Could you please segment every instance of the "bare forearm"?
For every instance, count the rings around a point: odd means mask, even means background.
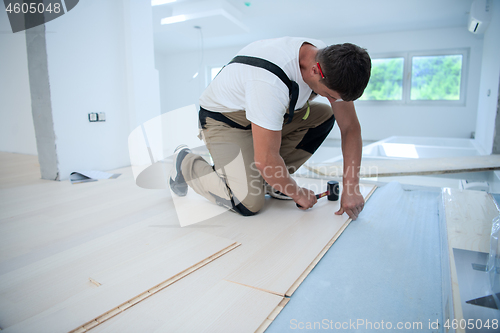
[[[362,147],[361,128],[355,110],[353,102],[343,102],[341,103],[332,103],[332,108],[341,132],[342,142],[342,148],[344,164],[343,179],[343,187],[341,199],[341,207],[335,214],[340,215],[346,213],[355,221],[359,214],[363,209],[364,205],[364,199],[360,192],[359,183],[359,175],[362,152]]]
[[[362,144],[361,131],[359,127],[358,127],[345,132],[342,136],[342,148],[344,164],[343,177],[343,182],[344,186],[355,186],[359,184],[359,174],[361,161],[362,151]]]
[[[265,181],[275,189],[293,198],[295,198],[298,192],[298,186],[295,181],[290,175],[281,156],[272,156],[261,162],[256,162],[257,167]]]
[[[281,142],[281,132],[268,130],[252,123],[252,132],[254,144],[254,158],[256,166],[267,183],[277,190],[292,198],[304,210],[312,207],[318,201],[312,191],[299,187],[290,175],[282,158],[279,153]]]

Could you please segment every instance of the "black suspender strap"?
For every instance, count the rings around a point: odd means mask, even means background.
[[[289,115],[287,123],[288,124],[292,121],[296,104],[298,99],[299,92],[299,88],[298,84],[294,81],[290,80],[286,74],[280,67],[273,63],[267,60],[260,58],[248,56],[237,56],[228,63],[239,63],[257,67],[263,68],[271,72],[280,78],[289,89],[289,96],[290,100],[289,107]]]
[[[203,108],[204,107],[200,107],[199,115],[199,119],[202,130],[206,128],[206,118],[211,118],[218,121],[222,122],[234,128],[236,128],[244,130],[249,130],[251,129],[251,125],[249,125],[245,127],[233,121],[226,117],[223,113],[217,112],[212,112]]]

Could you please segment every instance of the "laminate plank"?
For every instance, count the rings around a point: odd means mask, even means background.
[[[2,210],[0,218],[11,217],[12,215],[25,214],[35,211],[50,212],[54,211],[54,207],[64,208],[62,210],[71,211],[80,208],[85,204],[87,209],[91,209],[95,205],[105,204],[108,201],[116,200],[116,193],[120,191],[142,193],[139,189],[135,187],[130,175],[124,175],[122,179],[102,180],[96,182],[77,184],[72,184],[68,181],[51,181],[21,186],[15,188],[0,190],[0,197],[1,199],[0,206]],[[24,205],[27,201],[31,205]],[[96,193],[98,197],[92,198]]]
[[[443,189],[443,199],[445,203],[445,207],[448,235],[449,246],[472,251],[489,252],[489,248],[491,231],[491,224],[493,220],[499,213],[498,209],[493,198],[487,192],[452,189]]]
[[[349,218],[322,250],[311,263],[301,275],[295,282],[288,290],[285,295],[290,297],[300,285],[304,281],[307,276],[318,263],[326,253],[331,247],[335,241],[339,238],[342,233],[348,226],[353,220]],[[375,187],[364,197],[366,202],[375,191],[377,187]]]
[[[139,197],[134,200],[133,198],[116,205],[87,213],[83,207],[75,211],[64,221],[57,217],[51,217],[41,214],[40,215],[34,214],[30,216],[12,218],[0,222],[0,261],[5,261],[18,256],[30,253],[34,253],[42,248],[59,242],[64,243],[71,237],[86,233],[91,233],[97,228],[102,228],[105,226],[118,223],[125,225],[143,220],[145,215],[161,214],[168,215],[162,198],[154,197]],[[148,209],[146,214],[137,211],[137,207]],[[46,237],[39,237],[41,233]],[[56,207],[53,211],[57,211]]]
[[[93,286],[59,299],[50,306],[24,320],[13,325],[3,325],[7,332],[21,332],[34,331],[41,332],[70,331],[83,326],[88,329],[100,323],[95,318],[103,320],[102,316],[130,301],[137,303],[150,295],[144,295],[150,289],[157,287],[169,279],[179,275],[200,263],[204,265],[210,262],[204,260],[216,254],[222,255],[229,246],[233,248],[236,242],[193,230],[177,229],[177,233],[170,229],[166,234],[176,234],[183,233],[184,235],[170,239],[163,239],[164,244],[153,250],[146,251],[132,259],[126,254],[122,254],[112,260],[106,260],[107,267],[111,267],[120,260],[115,269],[103,270],[98,276],[103,282],[101,286]],[[119,245],[112,248],[123,250],[125,246]],[[121,275],[113,274],[120,271]]]
[[[382,177],[397,176],[420,175],[440,174],[497,170],[500,170],[500,155],[482,155],[480,156],[465,156],[457,157],[435,158],[401,159],[373,159],[363,158],[360,170],[360,177]],[[306,168],[322,176],[338,177],[342,177],[343,173],[343,161],[338,161],[333,163],[321,165],[305,165]]]
[[[277,238],[283,241],[282,247],[291,249],[295,246],[293,237],[288,240],[283,235],[305,230],[307,241],[316,240],[309,232],[325,233],[317,219],[328,221],[338,207],[324,199],[311,210],[303,211],[296,208],[294,203],[268,199],[263,210],[250,218],[227,212],[211,217],[202,216],[198,223],[181,228],[172,198],[164,191],[139,189],[136,185],[130,167],[114,171],[123,175],[114,180],[75,185],[64,182],[41,183],[34,181],[0,191],[0,198],[5,199],[5,204],[0,199],[0,210],[8,209],[4,215],[0,211],[0,227],[4,224],[5,238],[0,231],[0,244],[10,237],[19,239],[20,246],[12,243],[5,250],[13,252],[0,261],[0,275],[26,272],[26,285],[40,277],[39,287],[45,287],[51,283],[67,291],[68,298],[62,299],[59,292],[47,293],[48,297],[33,297],[32,301],[44,307],[44,311],[9,327],[9,331],[67,331],[87,325],[96,332],[109,326],[133,332],[158,330],[169,321],[178,319],[175,314],[189,312],[195,303],[201,311],[217,303],[220,312],[213,314],[227,317],[224,302],[234,302],[232,298],[223,302],[210,300],[220,293],[223,301],[224,288],[217,289],[218,284],[229,285],[280,299],[283,297],[223,280],[245,265],[259,257],[265,248],[272,249]],[[96,273],[106,275],[104,260],[99,261],[99,249],[92,253],[83,252],[84,244],[108,237],[112,239],[121,232],[137,232],[142,228],[181,237],[188,232],[202,232],[243,244],[199,268],[174,277],[179,279],[170,285],[168,280],[147,290],[142,290],[114,308],[98,309],[88,306],[121,301],[116,296],[121,294],[120,287],[107,282],[98,287],[87,280],[91,276],[97,280]],[[291,269],[297,276],[295,282],[288,274],[273,270],[263,276],[285,276],[289,289],[298,284],[336,234],[329,238],[319,235],[324,242],[308,260],[300,258],[301,270]],[[301,184],[317,192],[325,191],[326,183],[319,180],[297,179]],[[77,248],[82,250],[80,263],[76,262],[66,273],[63,269],[67,253],[77,254]],[[263,311],[262,322],[250,324],[258,326],[271,322],[279,306],[275,305]],[[237,323],[238,314],[235,320],[209,327],[231,327],[232,331],[240,332],[246,328]],[[119,251],[126,251],[128,244],[117,240],[114,247],[115,259],[120,257]],[[179,325],[197,320],[196,312],[178,321]],[[11,282],[13,291],[21,292],[21,299],[29,294],[23,294],[23,286]],[[65,280],[85,285],[76,290],[65,284]],[[50,270],[62,272],[59,277],[50,281]],[[236,302],[233,307],[242,307],[251,315],[253,305],[248,308]],[[92,210],[86,214],[86,209],[77,205],[83,201]],[[203,297],[211,290],[220,290],[212,296]],[[109,266],[120,266],[119,261],[108,262]],[[94,260],[98,260],[95,271],[90,269]],[[98,204],[93,203],[92,197],[99,197]],[[104,226],[107,233],[98,233]],[[100,253],[108,251],[102,245]],[[77,303],[90,307],[75,307]],[[281,260],[278,255],[272,257],[276,260]],[[312,230],[307,230],[306,224],[310,225]],[[72,277],[70,273],[82,273]],[[112,204],[99,204],[108,201]],[[9,223],[11,219],[18,223]],[[289,256],[282,260],[289,261]]]
[[[83,235],[88,235],[112,226],[126,226],[132,223],[139,222],[153,215],[163,215],[165,221],[174,220],[176,215],[171,202],[169,203],[170,194],[166,191],[150,190],[141,189],[135,185],[130,168],[122,170],[124,177],[112,180],[107,180],[84,184],[72,185],[68,182],[59,182],[53,181],[48,184],[35,184],[8,189],[0,190],[8,198],[0,201],[0,263],[30,254],[38,257],[41,249],[60,243],[65,243],[70,246],[69,242]],[[0,270],[4,269],[3,265]]]
[[[289,298],[283,298],[283,299],[271,313],[261,325],[255,332],[256,333],[262,333],[266,330],[279,314],[290,300]]]
[[[200,297],[240,267],[244,263],[252,260],[253,256],[266,246],[273,243],[275,237],[292,224],[294,220],[309,216],[313,210],[319,211],[324,209],[317,205],[311,210],[306,212],[296,209],[295,203],[271,199],[267,199],[265,207],[260,213],[249,219],[230,212],[225,213],[187,228],[199,228],[205,232],[220,236],[237,240],[242,245],[199,270],[196,271],[151,297],[130,308],[122,315],[115,316],[92,330],[96,332],[112,332],[116,331],[127,332],[142,331],[153,332],[161,327],[168,321],[174,320],[179,310],[186,311],[200,302]],[[326,182],[319,180],[308,180],[298,179],[301,184],[317,191],[326,188]],[[261,324],[267,327],[274,318],[273,314],[282,309],[277,306],[267,313],[267,318]],[[187,322],[199,320],[198,316],[194,315],[183,321]],[[204,307],[211,307],[214,301],[206,300]],[[233,332],[238,332],[246,328],[237,325]],[[282,245],[288,248],[296,245],[290,242]],[[325,205],[336,204],[323,199]],[[253,287],[251,289],[263,292]],[[322,233],[321,229],[315,231]],[[346,215],[343,220],[347,220]]]
[[[345,224],[350,222],[346,213],[341,216],[334,214],[340,207],[340,200],[335,202],[320,199],[315,207],[305,214],[298,215],[295,221],[290,221],[289,225],[276,235],[269,243],[262,247],[230,275],[225,278],[230,281],[280,295],[285,296],[287,292],[309,266],[322,251],[332,238],[336,237],[339,232]],[[363,186],[359,187],[364,198],[372,191],[373,186]]]
[[[91,273],[90,278],[102,285],[119,283],[123,280],[131,281],[132,279],[139,290],[144,291],[159,284],[164,281],[166,277],[174,276],[176,272],[181,272],[192,266],[213,254],[236,243],[233,241],[201,232],[188,230],[184,236],[169,240],[165,240],[163,245],[145,253],[133,257],[123,256],[124,260],[122,260],[115,265],[108,266],[105,270],[99,272]]]
[[[189,191],[185,197],[179,197],[174,194],[173,193],[172,198],[179,221],[180,225],[183,227],[195,224],[220,215],[228,211],[228,209],[214,204],[193,191]],[[193,210],[194,206],[198,209]]]
[[[27,226],[28,230],[18,229],[17,232],[12,231],[7,234],[1,234],[0,238],[2,242],[11,243],[13,246],[0,245],[1,249],[5,248],[7,253],[1,255],[3,259],[0,263],[0,275],[13,271],[45,259],[64,251],[77,247],[95,239],[108,235],[131,226],[157,228],[168,227],[167,223],[175,223],[175,213],[167,209],[164,202],[155,202],[158,200],[151,200],[150,204],[140,206],[140,210],[133,211],[127,215],[120,216],[116,216],[107,220],[100,219],[99,216],[95,216],[96,221],[89,222],[85,220],[74,222],[90,226],[83,227],[79,225],[72,229],[69,224],[62,233],[60,229],[58,229],[52,226],[48,227],[39,227],[39,232],[36,234],[31,231],[32,226]],[[10,240],[4,241],[7,237],[18,239],[18,243],[12,243]],[[40,224],[45,223],[40,220]],[[57,232],[57,236],[52,234]]]
[[[168,305],[163,306],[158,302],[158,298],[147,299],[153,304],[143,307],[135,307],[131,316],[116,317],[96,327],[91,331],[97,333],[110,332],[137,332],[137,326],[133,324],[134,318],[156,318],[156,320],[146,320],[141,322],[141,329],[146,332],[218,332],[222,333],[247,332],[255,332],[282,301],[281,297],[251,288],[225,281],[220,281],[201,294],[195,302],[190,303],[179,300],[174,308]]]
[[[445,188],[442,192],[442,198],[444,205],[449,259],[451,279],[452,294],[455,319],[459,321],[463,318],[463,313],[453,250],[453,248],[489,253],[490,249],[490,240],[492,224],[493,219],[499,214],[499,210],[490,194],[480,191],[471,191]],[[462,333],[466,331],[458,327],[457,332]]]
[[[51,181],[43,180],[41,178],[40,167],[38,161],[38,157],[35,155],[29,155],[13,153],[0,152],[0,190],[19,186],[24,184],[41,183],[46,183]]]
[[[109,235],[103,236],[73,248],[58,253],[16,270],[0,275],[0,326],[8,327],[25,320],[57,304],[71,296],[95,287],[87,280],[92,273],[105,269],[129,258],[144,255],[192,232],[188,230],[157,230],[150,228],[141,228],[137,226],[132,226]]]
[[[228,247],[212,255],[204,260],[174,276],[141,294],[131,299],[117,307],[94,319],[84,325],[73,330],[69,333],[74,333],[89,330],[97,325],[96,323],[100,324],[112,318],[151,296],[168,287],[202,267],[239,246],[239,243],[234,243]]]

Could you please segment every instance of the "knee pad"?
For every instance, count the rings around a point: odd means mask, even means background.
[[[313,128],[309,129],[304,137],[301,141],[296,147],[296,149],[301,149],[308,152],[308,153],[313,154],[320,146],[327,137],[334,125],[335,121],[335,117],[332,115],[330,118],[318,126]]]

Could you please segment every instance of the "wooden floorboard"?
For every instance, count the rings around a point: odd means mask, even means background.
[[[255,266],[261,274],[265,277],[267,273],[264,268],[271,264],[280,265],[279,261],[284,261],[292,271],[283,270],[283,276],[276,275],[276,281],[283,285],[281,294],[286,293],[297,281],[326,246],[332,243],[339,235],[332,231],[331,237],[324,237],[324,227],[335,219],[334,213],[338,208],[338,202],[328,202],[325,198],[317,207],[316,214],[321,215],[326,224],[316,224],[312,210],[305,212],[296,208],[294,203],[290,202],[268,199],[264,211],[250,219],[228,212],[191,227],[200,228],[205,232],[237,240],[242,245],[212,263],[193,273],[156,295],[133,307],[125,315],[114,317],[92,330],[96,332],[112,332],[118,330],[125,332],[132,332],[139,327],[145,331],[154,331],[160,329],[161,316],[165,317],[164,322],[175,319],[179,310],[185,311],[191,306],[200,302],[200,297],[213,287],[250,263],[262,261],[263,265]],[[296,254],[312,243],[310,242],[294,243],[295,239],[279,237],[283,232],[295,228],[299,233],[305,230],[314,230],[324,241],[323,247],[318,247],[317,251],[306,251],[310,261],[302,259],[297,260],[291,255],[286,255],[282,258],[267,251],[269,247],[277,248],[282,247]],[[261,318],[257,330],[263,332],[285,305],[286,301],[280,305],[276,305],[271,311]],[[244,288],[253,289],[258,292],[280,297],[276,291],[267,292],[254,286],[246,286],[240,283],[232,283]],[[205,322],[206,318],[193,312],[189,320]],[[219,324],[222,332],[226,326],[234,324],[232,319],[229,323]],[[311,184],[313,189],[326,187],[326,184]],[[253,304],[254,311],[259,308],[259,304]],[[347,216],[339,217],[340,220],[347,221]],[[294,277],[287,280],[282,278],[287,275]],[[205,306],[210,307],[213,302],[206,302]],[[159,313],[156,309],[163,309],[163,315]],[[270,261],[265,260],[268,255],[272,257]],[[246,331],[243,325],[240,330]],[[298,251],[291,248],[298,247]],[[317,237],[316,242],[321,243]],[[238,316],[233,320],[239,320]]]
[[[47,183],[51,181],[42,180],[38,160],[38,156],[4,152],[0,152],[0,190],[15,187],[21,186],[25,184],[42,183]]]
[[[12,279],[23,277],[21,273],[45,271],[45,275],[33,273],[22,281],[2,281],[2,294],[8,294],[7,300],[0,309],[2,326],[9,332],[52,331],[70,331],[91,321],[156,287],[167,280],[180,274],[208,258],[235,244],[235,242],[198,231],[180,229],[161,232],[147,228],[142,234],[138,229],[116,243],[110,242],[109,237],[105,237],[106,245],[100,247],[96,244],[87,244],[78,250],[83,259],[70,253],[64,253],[55,258],[47,258],[48,263],[57,262],[57,267],[42,267],[37,270],[33,267],[27,267],[21,272],[12,272],[8,276]],[[99,288],[89,282],[89,276],[100,283]],[[20,304],[16,309],[12,307],[13,303]],[[82,267],[90,264],[94,267]],[[70,260],[80,259],[75,263]]]
[[[261,325],[255,332],[256,333],[260,333],[265,332],[265,331],[275,319],[278,315],[283,309],[289,301],[291,299],[287,298],[283,298],[283,299],[276,307]]]
[[[3,188],[0,179],[0,296],[0,310],[0,326],[8,331],[24,331],[34,329],[38,332],[104,330],[108,327],[119,327],[131,332],[160,330],[185,324],[194,330],[201,329],[196,322],[200,320],[208,331],[219,331],[217,327],[235,331],[247,330],[243,323],[254,330],[263,330],[284,305],[282,295],[290,295],[349,223],[347,215],[339,216],[334,214],[340,202],[328,202],[324,197],[312,210],[302,211],[295,207],[295,203],[267,198],[264,210],[252,217],[243,217],[230,211],[182,228],[169,191],[143,189],[136,186],[130,167],[111,171],[123,174],[117,179],[74,185],[68,182],[43,181],[39,179],[8,181]],[[232,244],[241,244],[214,260],[192,270],[160,291],[154,288],[169,280],[170,273],[161,272],[162,281],[153,280],[124,293],[128,272],[139,272],[142,280],[147,280],[154,271],[141,268],[148,262],[153,265],[165,256],[172,258],[184,247],[187,261],[194,262],[219,248],[223,249]],[[323,192],[327,183],[321,180],[297,179],[301,184],[317,192]],[[208,311],[213,302],[209,298],[215,298],[219,313]],[[159,249],[170,244],[176,248],[172,252]],[[374,187],[367,186],[362,189],[366,197]],[[204,245],[194,246],[202,238],[207,240]],[[32,159],[27,159],[28,169],[34,165]],[[261,298],[266,299],[265,306],[260,306]],[[0,154],[0,158],[13,158]],[[152,241],[143,241],[150,236]]]
[[[457,273],[454,256],[454,248],[472,251],[476,251],[486,253],[490,253],[490,242],[492,223],[493,219],[499,215],[499,211],[492,196],[486,192],[478,191],[467,191],[452,189],[443,189],[442,197],[444,208],[450,269],[453,304],[455,318],[459,323],[463,318],[463,314]],[[466,331],[458,327],[457,332],[462,333]]]
[[[340,201],[332,202],[325,199],[319,201],[314,208],[307,212],[297,211],[293,219],[288,220],[286,225],[266,244],[246,260],[230,275],[226,279],[230,281],[253,287],[280,295],[285,296],[287,292],[329,242],[349,220],[347,215],[339,216],[334,213],[340,209]],[[361,186],[361,193],[366,197],[373,187],[369,186]],[[279,210],[274,218],[278,219]]]
[[[221,280],[200,294],[195,301],[180,299],[176,302],[168,302],[168,298],[152,298],[147,300],[148,306],[134,308],[130,310],[130,316],[116,317],[117,320],[110,320],[96,327],[92,332],[100,333],[109,332],[137,332],[137,328],[144,332],[203,332],[232,333],[236,332],[247,333],[255,332],[281,302],[283,298],[278,296],[229,282]],[[136,318],[143,318],[138,326]]]
[[[349,218],[329,241],[320,252],[303,272],[298,278],[290,287],[285,294],[287,296],[291,296],[314,268],[343,232],[349,225],[353,220]],[[377,187],[373,187],[369,193],[365,195],[365,200],[368,200],[375,191]]]
[[[330,237],[325,237],[323,227],[337,217],[334,213],[338,208],[338,202],[328,202],[326,198],[311,210],[305,212],[296,208],[294,202],[276,200],[268,198],[264,210],[251,218],[244,217],[228,212],[192,226],[194,228],[200,228],[205,232],[238,241],[242,245],[210,264],[195,272],[151,298],[142,302],[129,311],[126,315],[112,318],[102,325],[119,325],[114,327],[130,327],[128,331],[133,332],[132,327],[141,327],[147,331],[156,329],[158,317],[151,318],[146,315],[149,309],[160,307],[167,312],[176,308],[182,294],[182,303],[192,304],[198,302],[199,295],[204,293],[222,280],[226,279],[239,269],[252,262],[262,261],[257,278],[265,277],[268,273],[263,269],[271,263],[280,266],[280,261],[286,261],[291,271],[285,269],[282,276],[277,275],[277,282],[273,282],[284,286],[279,294],[287,292],[297,281],[326,246],[340,235],[332,230]],[[318,247],[317,251],[307,251],[306,257],[310,257],[309,261],[304,259],[296,260],[291,255],[281,258],[263,250],[269,247],[282,247],[290,250],[298,245],[301,250],[308,246],[311,242],[293,243],[294,239],[279,236],[289,228],[296,228],[300,231],[306,229],[313,230],[325,243]],[[325,183],[319,180],[302,180],[315,190],[327,187]],[[318,216],[325,221],[325,225],[314,221]],[[337,218],[346,222],[349,218],[345,215]],[[259,291],[258,287],[239,284],[243,287],[253,288]],[[276,291],[268,289],[268,293],[278,296]],[[270,319],[266,318],[264,328],[270,324]],[[272,256],[273,261],[267,261],[266,256]],[[192,320],[200,320],[194,314]],[[283,276],[293,276],[287,280]],[[283,239],[281,244],[275,242]],[[101,324],[97,329],[101,329]]]

